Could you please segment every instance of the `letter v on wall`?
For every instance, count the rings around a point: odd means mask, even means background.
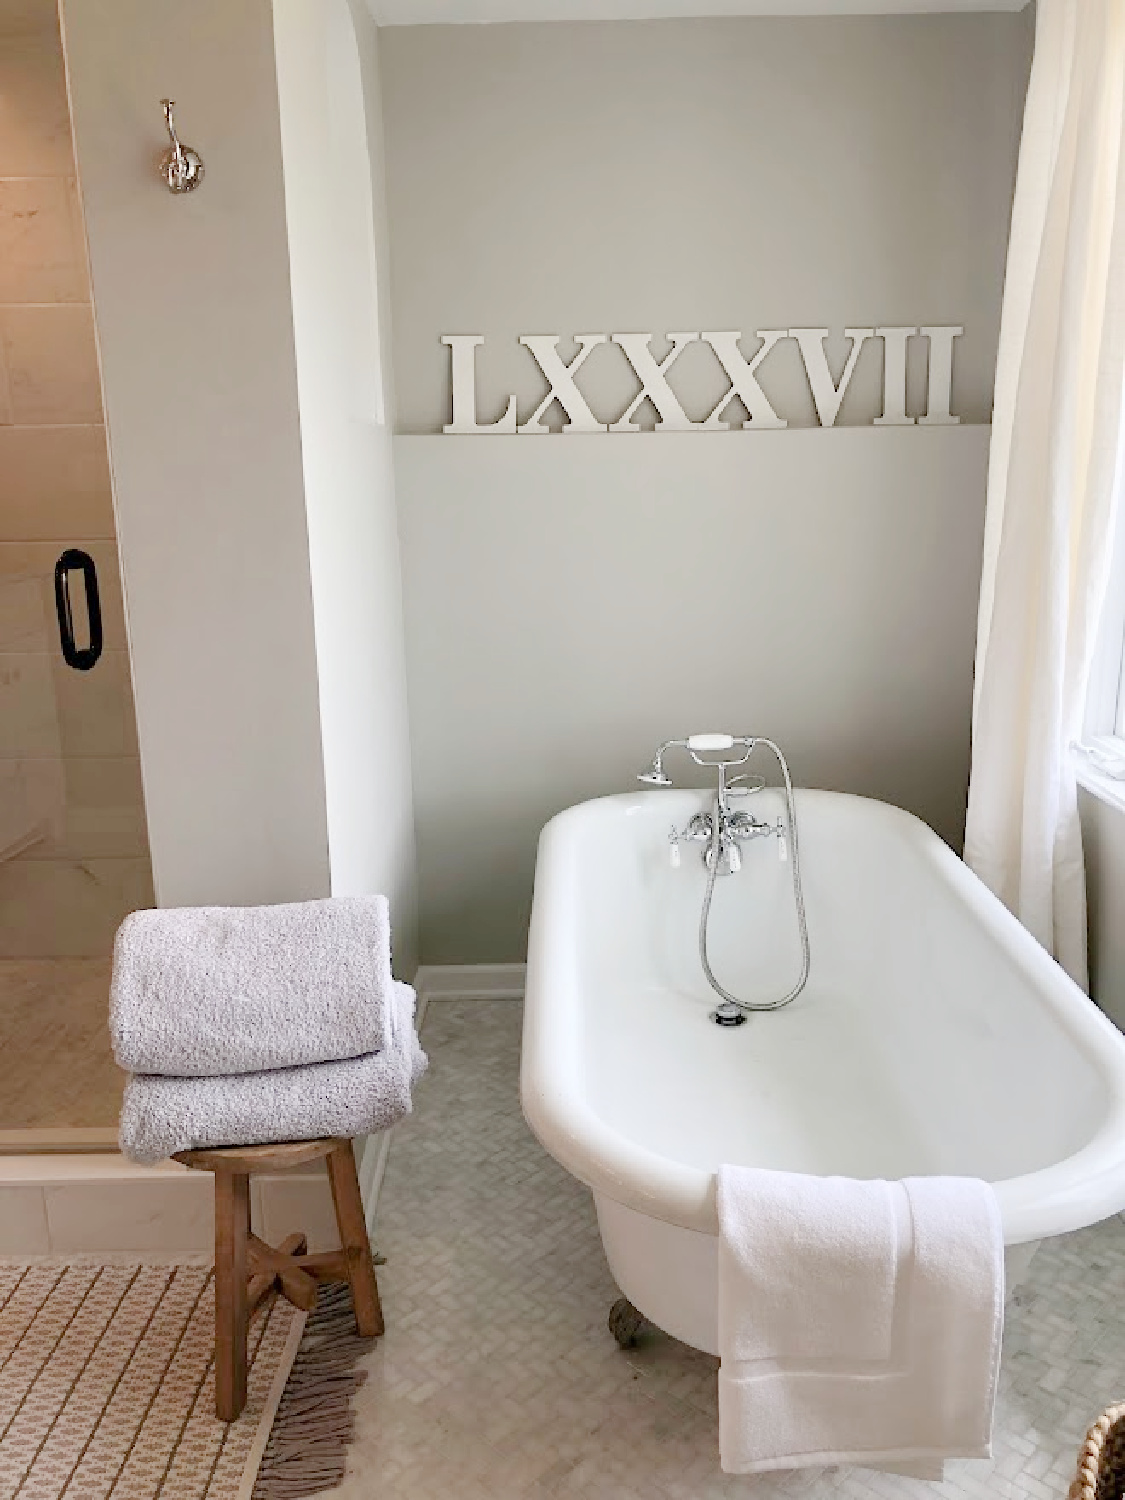
[[[845,328],[845,336],[853,341],[839,384],[834,383],[828,364],[825,343],[829,330],[825,328],[789,328],[789,335],[798,342],[820,423],[823,427],[832,427],[836,420],[863,345],[874,333],[873,328]]]

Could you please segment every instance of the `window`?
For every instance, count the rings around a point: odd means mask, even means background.
[[[1118,521],[1114,556],[1106,602],[1096,644],[1088,693],[1082,750],[1085,766],[1113,780],[1125,782],[1125,514]]]

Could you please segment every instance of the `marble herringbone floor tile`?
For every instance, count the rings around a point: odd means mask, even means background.
[[[655,1333],[627,1355],[618,1350],[604,1323],[616,1290],[606,1268],[589,1195],[539,1149],[523,1122],[518,1101],[520,1007],[511,1001],[433,1003],[423,1030],[432,1070],[418,1091],[416,1114],[396,1132],[381,1200],[378,1240],[389,1261],[380,1275],[388,1332],[369,1360],[370,1378],[359,1394],[357,1435],[348,1479],[332,1495],[343,1500],[789,1500],[1063,1500],[1084,1429],[1105,1405],[1125,1398],[1125,1225],[1116,1220],[1044,1246],[1009,1307],[994,1461],[954,1463],[940,1486],[859,1470],[821,1470],[758,1478],[724,1477],[717,1462],[716,1361]]]

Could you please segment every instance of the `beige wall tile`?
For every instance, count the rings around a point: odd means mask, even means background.
[[[137,758],[98,757],[30,763],[34,811],[50,812],[52,794],[59,811],[57,833],[32,846],[20,857],[26,860],[112,858],[148,858],[148,849],[140,766]],[[43,769],[58,768],[57,790],[42,776]],[[3,784],[4,763],[0,761],[0,788]]]
[[[0,653],[0,760],[44,757],[133,757],[139,754],[127,652],[107,649],[92,669],[85,672],[68,667],[57,650]]]
[[[59,845],[66,831],[67,790],[63,761],[55,757],[20,760],[0,760],[0,861],[17,856],[26,857]]]
[[[0,1255],[7,1256],[40,1255],[49,1253],[49,1245],[43,1188],[38,1186],[2,1186],[0,1190]]]
[[[0,760],[0,857],[33,836],[35,841],[20,851],[18,858],[26,860],[62,860],[148,858],[148,848],[140,765],[136,757],[63,759],[51,758]]]
[[[88,305],[0,306],[0,338],[6,359],[12,421],[17,424],[95,423],[101,420],[101,396],[92,313]]]
[[[105,430],[100,424],[56,427],[0,427],[0,540],[48,539],[69,542],[75,537],[112,538],[115,534]]]
[[[262,1176],[260,1180],[260,1208],[263,1237],[270,1243],[279,1243],[291,1233],[305,1232],[311,1253],[340,1248],[340,1240],[334,1207],[326,1173],[321,1171]]]
[[[45,32],[36,36],[6,41],[0,51],[0,177],[56,176],[74,173],[67,94],[60,41],[57,32]]]
[[[62,752],[62,734],[51,655],[43,652],[0,653],[0,758],[21,759],[36,757],[59,758]]]
[[[101,756],[134,756],[139,754],[127,652],[106,650],[91,670],[82,671],[69,668],[58,653],[50,658],[54,685],[63,754],[68,757]]]
[[[153,905],[151,874],[147,859],[31,860],[19,858],[0,863],[0,957],[97,957],[109,954],[117,927],[130,911]]]
[[[0,338],[0,430],[14,421],[6,353],[2,336]]]
[[[88,300],[84,252],[74,211],[74,181],[58,177],[0,179],[0,303],[68,303]]]
[[[185,1172],[183,1181],[125,1181],[110,1183],[72,1183],[44,1188],[50,1247],[52,1254],[106,1251],[205,1251],[213,1249],[213,1181],[210,1174]]]
[[[0,650],[59,650],[59,636],[54,594],[54,567],[62,549],[61,542],[9,542],[0,540]],[[66,545],[82,549],[92,557],[96,566],[103,627],[103,642],[105,650],[123,650],[127,647],[117,549],[114,542],[71,536],[66,539]],[[31,584],[38,593],[38,606],[35,610],[25,607],[24,613],[32,639],[21,641],[18,635],[19,613],[10,605],[5,609],[5,584],[13,586],[17,579]],[[85,607],[79,587],[75,606],[82,620]]]
[[[58,0],[5,0],[0,7],[0,37],[9,38],[29,33],[43,33],[53,37],[58,32]]]
[[[42,580],[36,576],[5,567],[4,546],[0,543],[0,653],[49,651],[51,639]]]
[[[77,177],[67,178],[68,199],[71,222],[71,233],[76,252],[77,263],[84,291],[84,300],[92,302],[88,246],[83,208]]]

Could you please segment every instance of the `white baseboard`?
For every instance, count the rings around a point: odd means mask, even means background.
[[[454,999],[459,1000],[482,999],[523,999],[527,965],[520,963],[501,964],[453,965],[423,965],[418,969],[414,983],[421,1000]]]

